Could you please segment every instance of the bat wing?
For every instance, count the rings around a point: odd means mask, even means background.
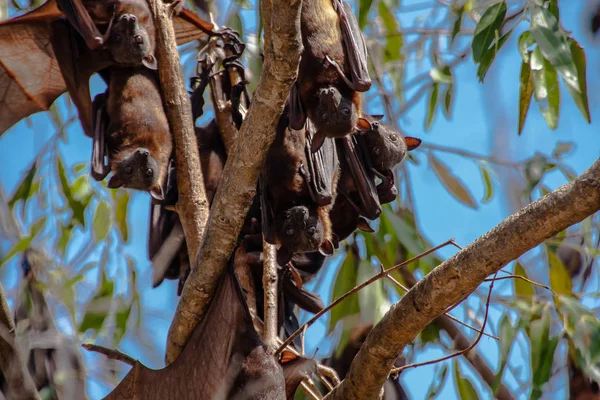
[[[123,400],[143,397],[150,400],[171,398],[178,393],[185,393],[186,398],[223,400],[232,398],[262,400],[284,398],[284,378],[282,369],[273,356],[269,355],[255,330],[239,283],[231,268],[223,276],[203,318],[196,327],[182,354],[169,366],[161,370],[150,370],[138,362],[118,386],[105,398]]]
[[[61,16],[55,2],[47,3],[24,15],[7,21],[0,22],[0,135],[18,121],[34,113],[47,110],[54,101],[67,89],[64,81],[50,41],[51,29],[48,22]]]
[[[359,205],[361,209],[360,213],[367,218],[373,220],[379,217],[382,210],[379,200],[373,174],[368,164],[365,144],[358,141],[364,139],[359,135],[351,135],[338,140],[342,147],[342,151],[347,166],[355,184],[361,204]]]
[[[335,195],[335,189],[334,187],[337,182],[337,174],[339,167],[335,141],[331,138],[325,138],[323,145],[317,151],[313,153],[311,149],[313,140],[316,130],[311,121],[307,119],[306,126],[306,141],[305,152],[307,173],[311,176],[307,178],[309,189],[312,199],[320,206],[325,206],[330,204],[334,201]]]
[[[210,22],[203,20],[190,10],[186,9],[183,9],[178,15],[173,18],[173,25],[175,32],[177,44],[181,45],[192,41],[201,39],[205,40],[207,36],[214,32],[214,25]]]
[[[349,3],[342,0],[333,0],[336,4],[340,21],[340,25],[342,36],[345,46],[346,56],[348,60],[351,72],[351,77],[352,89],[356,91],[363,92],[369,90],[371,85],[371,80],[368,69],[368,54],[366,45],[361,31],[355,16]]]
[[[305,377],[309,377],[312,373],[316,371],[316,363],[314,360],[303,357],[298,357],[293,360],[283,364],[283,368],[286,390],[286,400],[293,400],[297,388]]]

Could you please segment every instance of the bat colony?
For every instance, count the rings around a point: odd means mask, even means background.
[[[256,310],[262,318],[262,241],[276,245],[279,270],[279,326],[282,339],[299,328],[293,306],[315,313],[324,308],[320,297],[302,287],[315,276],[341,242],[357,230],[373,232],[368,220],[377,220],[382,210],[381,205],[395,200],[398,194],[392,172],[421,141],[404,135],[377,116],[363,113],[362,93],[370,89],[367,47],[350,5],[342,0],[304,0],[300,17],[303,46],[299,74],[277,128],[276,137],[266,157],[254,202],[249,212],[230,263],[207,312],[181,356],[167,368],[154,372],[138,363],[108,398],[136,398],[140,387],[153,398],[167,398],[163,381],[183,368],[194,399],[262,399],[293,398],[297,385],[316,368],[313,361],[298,356],[277,361],[267,350],[257,334],[235,271],[248,265],[256,287]],[[146,0],[49,0],[38,8],[22,16],[0,23],[0,62],[12,71],[0,76],[0,88],[26,82],[24,93],[14,94],[10,105],[0,108],[0,134],[26,115],[45,109],[66,90],[76,106],[85,135],[92,137],[91,176],[100,181],[112,174],[106,185],[148,191],[151,197],[148,255],[153,263],[153,286],[157,286],[165,279],[179,279],[179,294],[191,268],[181,222],[171,207],[178,201],[172,138],[162,101],[155,56],[155,28]],[[178,44],[215,35],[235,50],[222,64],[228,70],[243,74],[243,67],[239,60],[243,47],[232,30],[217,30],[175,1],[173,18]],[[239,129],[250,101],[244,79],[234,82],[229,73],[211,74],[212,64],[195,78],[199,84],[192,94],[193,115],[196,120],[203,112],[203,93],[211,78],[231,104],[231,119]],[[216,120],[196,130],[207,199],[211,204],[227,159],[227,151]],[[107,91],[92,99],[88,79],[97,72],[107,84]],[[28,54],[15,48],[17,34],[38,46]]]

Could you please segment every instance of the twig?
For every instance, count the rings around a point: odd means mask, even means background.
[[[473,242],[437,267],[415,285],[399,302],[395,304],[373,328],[353,361],[349,371],[342,383],[326,396],[327,399],[362,400],[376,399],[398,354],[434,319],[442,315],[451,305],[456,304],[479,286],[482,281],[548,238],[597,212],[600,208],[600,160],[597,160],[590,168],[577,178],[525,207]]]
[[[334,369],[318,363],[317,368],[318,373],[323,375],[331,380],[334,386],[338,386],[341,382],[340,378],[338,377],[337,373]],[[329,389],[332,390],[332,388]]]
[[[90,343],[85,343],[81,345],[85,350],[96,352],[104,355],[110,359],[117,360],[125,363],[131,366],[135,366],[137,360],[136,360],[128,355],[123,353],[118,350],[114,349],[110,349],[102,346]]]
[[[383,270],[379,273],[351,290],[338,298],[315,315],[301,327],[289,336],[279,348],[275,354],[278,355],[302,332],[305,327],[309,327],[323,315],[327,312],[350,296],[374,282],[388,275],[392,272],[426,256],[452,243],[455,239],[451,239],[414,257],[406,261],[396,265],[386,270]]]
[[[524,277],[520,275],[516,275],[510,274],[511,275],[501,277],[497,277],[488,279],[485,279],[484,282],[497,281],[499,281],[509,279],[519,279],[529,283],[535,286],[537,286],[548,290],[552,292],[554,294],[553,295],[557,296],[557,294],[553,289],[548,286],[534,281]]]
[[[300,1],[276,0],[265,0],[260,3],[265,26],[265,58],[260,81],[254,93],[251,106],[238,134],[238,139],[233,151],[229,152],[222,179],[212,205],[211,214],[201,248],[194,260],[202,268],[193,268],[184,287],[167,339],[167,363],[172,362],[180,354],[204,312],[215,291],[218,280],[225,270],[247,213],[255,196],[258,177],[268,149],[275,136],[276,127],[292,85],[296,79],[302,44],[300,32]]]
[[[485,161],[491,163],[501,165],[518,169],[522,168],[522,163],[505,160],[499,160],[492,156],[486,156],[460,149],[439,145],[428,143],[423,143],[421,147],[424,149],[439,151],[456,154],[465,157],[477,160]]]
[[[268,244],[263,237],[263,278],[264,302],[264,319],[263,340],[269,347],[273,351],[277,348],[277,344],[276,340],[277,336],[277,285],[278,280],[277,273],[276,248],[273,244]]]
[[[419,363],[408,364],[391,370],[391,374],[397,375],[404,370],[421,366],[429,365],[453,358],[467,353],[476,347],[481,339],[483,331],[485,328],[488,318],[490,301],[493,288],[495,281],[491,280],[490,286],[487,297],[485,314],[483,323],[482,328],[475,341],[469,346],[465,349],[463,349],[447,356],[443,357],[437,359]],[[496,272],[494,276],[496,276],[498,272]]]

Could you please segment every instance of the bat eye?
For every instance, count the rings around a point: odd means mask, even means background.
[[[379,155],[380,154],[380,150],[379,147],[374,147],[373,149],[373,153],[376,155]]]
[[[153,170],[151,168],[147,168],[145,172],[145,174],[148,178],[149,177],[153,176]]]
[[[314,226],[309,226],[311,227],[307,228],[307,232],[310,236],[314,236],[314,235],[316,232],[316,227]]]
[[[113,35],[112,38],[114,42],[119,42],[121,39],[121,35],[117,33]]]
[[[286,233],[286,235],[290,236],[294,235],[294,229],[292,228],[288,228],[285,233]]]
[[[348,116],[350,115],[350,109],[348,108],[342,108],[341,111],[342,115],[347,117]]]
[[[327,113],[323,112],[324,113],[321,113],[320,117],[323,121],[324,120],[327,118]]]
[[[395,134],[391,134],[389,137],[392,142],[396,142],[398,140],[398,136]]]
[[[139,35],[135,35],[134,38],[135,43],[138,44],[142,44],[144,42],[143,38]]]

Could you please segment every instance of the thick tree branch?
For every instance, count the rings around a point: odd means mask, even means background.
[[[471,344],[469,340],[460,330],[452,320],[446,314],[434,319],[434,323],[447,332],[450,337],[454,342],[457,349],[462,350],[467,349]],[[494,372],[488,365],[476,349],[474,349],[463,355],[471,364],[491,389],[495,383],[496,377]],[[514,398],[509,389],[501,382],[495,395],[498,400],[513,400]],[[413,274],[406,269],[401,269],[400,272],[404,280],[411,289],[418,282]]]
[[[277,317],[278,313],[277,308],[277,286],[278,280],[277,272],[276,249],[275,245],[269,244],[263,239],[263,253],[264,257],[263,268],[263,275],[264,307],[264,324],[263,339],[272,351],[276,350],[278,346],[277,341]]]
[[[5,297],[3,288],[0,284],[0,321],[2,332],[0,335],[0,369],[7,381],[9,390],[5,395],[18,400],[40,399],[34,382],[27,368],[19,354],[14,338],[15,332],[15,324]]]
[[[484,279],[548,238],[600,210],[600,159],[577,179],[561,187],[519,211],[436,268],[409,291],[398,303],[394,304],[379,323],[373,328],[353,362],[346,379],[325,397],[328,399],[377,399],[380,390],[396,358],[403,350],[433,319],[443,315],[447,308],[465,299]]]
[[[216,194],[203,243],[191,273],[184,287],[168,336],[166,361],[170,363],[180,354],[195,327],[201,318],[231,255],[245,217],[255,195],[258,177],[267,151],[275,136],[276,125],[281,114],[290,89],[296,78],[302,45],[299,24],[301,0],[272,0],[261,2],[261,10],[265,24],[265,59],[260,81],[254,95],[249,112],[241,127],[238,137],[238,142],[229,156],[223,172],[223,179]]]
[[[148,0],[156,27],[156,52],[160,80],[164,104],[175,146],[178,193],[178,202],[176,209],[181,220],[185,235],[189,254],[191,259],[196,259],[209,213],[209,204],[206,198],[191,109],[191,105],[184,81],[172,23],[170,7],[165,5],[162,0]]]

